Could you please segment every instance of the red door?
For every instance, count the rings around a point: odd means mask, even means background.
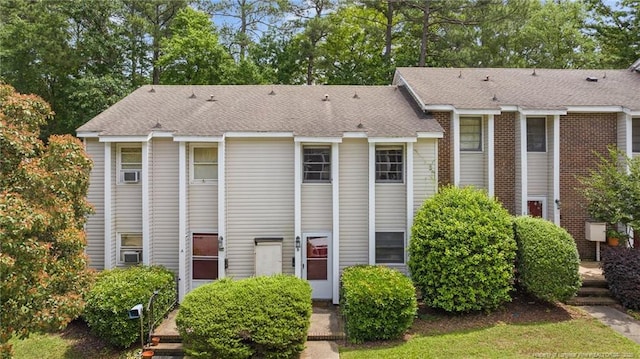
[[[543,205],[542,201],[537,201],[533,200],[535,201],[528,201],[528,214],[533,217],[537,217],[542,218],[543,216]]]

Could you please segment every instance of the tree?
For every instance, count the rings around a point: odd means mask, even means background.
[[[173,34],[164,44],[161,49],[163,54],[158,61],[158,65],[164,69],[160,78],[162,84],[220,84],[224,76],[224,71],[234,65],[231,57],[219,43],[212,24],[207,14],[188,7],[180,10],[170,28]]]
[[[612,6],[611,1],[597,0],[589,0],[587,2],[591,11],[591,15],[594,20],[588,27],[592,30],[595,38],[599,40],[599,49],[603,59],[602,64],[603,67],[621,68],[626,68],[640,57],[640,7],[640,0],[624,0],[616,1],[616,6]]]
[[[92,208],[86,200],[90,171],[93,164],[86,154],[80,141],[68,135],[50,137],[46,147],[39,138],[39,128],[53,115],[49,105],[37,96],[17,94],[11,86],[0,84],[0,229],[0,323],[0,357],[11,358],[11,346],[8,342],[11,337],[16,336],[23,338],[35,331],[62,327],[81,313],[83,306],[83,295],[89,286],[92,277],[86,266],[84,223]]]

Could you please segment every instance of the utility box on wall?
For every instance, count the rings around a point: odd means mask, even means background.
[[[283,238],[254,238],[255,246],[255,276],[279,274],[282,273],[282,246]]]
[[[606,223],[600,222],[586,222],[585,229],[585,236],[586,240],[590,241],[601,242],[606,242]]]

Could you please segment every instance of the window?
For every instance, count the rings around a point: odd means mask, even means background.
[[[331,151],[330,147],[307,147],[305,146],[303,150],[303,181],[308,183],[319,182],[325,183],[331,181],[331,156],[330,158]]]
[[[140,177],[142,166],[142,152],[140,147],[119,147],[119,183],[137,183],[140,181]]]
[[[640,118],[636,118],[632,119],[632,152],[639,153],[640,153]]]
[[[192,278],[196,280],[213,280],[218,279],[218,234],[203,234],[194,233],[192,236]]]
[[[527,152],[546,152],[546,118],[542,117],[543,118],[527,118]]]
[[[376,182],[403,182],[403,148],[398,146],[381,146],[376,148]]]
[[[217,154],[217,148],[213,147],[203,147],[193,146],[191,151],[192,169],[192,182],[206,182],[216,180],[218,175]]]
[[[375,243],[375,259],[377,264],[404,264],[405,260],[405,249],[404,232],[376,232]]]
[[[124,264],[133,265],[142,262],[142,233],[122,233],[118,235],[118,264]]]
[[[482,118],[466,117],[460,117],[460,151],[482,151]]]

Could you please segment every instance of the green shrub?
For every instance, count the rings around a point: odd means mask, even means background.
[[[416,291],[410,279],[398,271],[382,266],[353,266],[345,269],[342,275],[341,300],[341,310],[346,320],[346,329],[349,340],[356,343],[370,340],[393,339],[400,337],[412,325],[417,309]]]
[[[101,271],[93,288],[88,293],[86,298],[87,304],[83,315],[92,332],[108,341],[111,345],[124,348],[140,340],[140,320],[130,320],[128,314],[130,309],[137,304],[143,304],[145,309],[143,313],[144,327],[147,331],[149,313],[146,310],[147,303],[155,290],[159,291],[154,302],[154,321],[161,319],[176,299],[176,290],[174,274],[166,268],[157,266],[136,266],[132,267]]]
[[[579,273],[579,267],[580,261],[575,241],[567,231],[551,222],[540,218],[534,218],[525,216],[515,218],[514,225],[515,238],[518,246],[516,259],[517,279],[518,283],[528,292],[539,299],[550,302],[559,301],[565,301],[575,296],[581,285],[581,279]]]
[[[412,278],[422,293],[424,302],[429,306],[452,312],[463,312],[475,310],[493,310],[504,302],[509,301],[512,284],[516,246],[513,236],[512,217],[496,200],[490,198],[482,191],[471,188],[442,187],[437,195],[426,200],[415,215],[409,251],[410,256],[408,263]]]
[[[294,358],[303,350],[310,324],[311,308],[311,287],[306,281],[292,276],[277,275],[250,278],[236,281],[225,279],[199,287],[187,294],[182,303],[176,319],[176,323],[188,355],[199,358]]]

